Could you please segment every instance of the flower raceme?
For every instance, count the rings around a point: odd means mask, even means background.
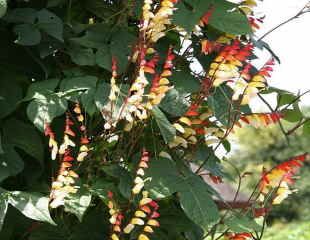
[[[179,1],[177,0],[162,0],[160,4],[157,8],[152,11],[152,6],[153,0],[146,0],[144,1],[143,12],[143,27],[140,29],[146,33],[146,39],[148,39],[151,43],[155,43],[156,42],[161,38],[165,36],[166,26],[171,24],[171,20],[170,17],[172,16],[174,9],[175,11],[174,5]]]
[[[243,122],[245,124],[246,124],[250,125],[256,128],[261,127],[265,127],[271,125],[269,124],[274,124],[278,122],[283,118],[283,114],[279,112],[275,112],[271,113],[257,113],[246,115],[241,115],[239,121],[235,123],[235,126],[242,127]]]
[[[260,191],[261,195],[260,197],[261,201],[264,201],[266,196],[271,192],[275,191],[272,197],[272,204],[279,204],[290,195],[293,191],[289,188],[294,182],[294,177],[304,161],[309,158],[309,153],[301,155],[295,157],[278,165],[274,168],[268,172],[264,170],[260,182]]]
[[[50,205],[53,209],[64,204],[65,198],[70,194],[77,192],[78,188],[75,184],[77,178],[79,178],[78,174],[72,169],[75,159],[78,161],[83,161],[88,154],[89,150],[88,146],[89,142],[86,131],[86,125],[85,127],[84,117],[79,103],[76,103],[73,111],[75,114],[77,122],[80,122],[79,130],[81,134],[79,151],[76,159],[72,154],[72,148],[77,147],[73,139],[77,135],[72,128],[74,124],[68,112],[66,113],[64,133],[63,142],[58,150],[57,143],[55,139],[55,135],[51,129],[50,125],[46,125],[45,130],[45,135],[49,136],[50,140],[49,140],[51,148],[52,154],[52,158],[54,161],[57,155],[59,158],[60,164],[57,177],[52,183],[50,197],[51,200]]]
[[[51,128],[50,124],[46,123],[45,125],[44,134],[49,137],[49,144],[48,144],[51,151],[51,159],[54,160],[56,159],[58,152],[58,144],[55,138],[55,134]]]

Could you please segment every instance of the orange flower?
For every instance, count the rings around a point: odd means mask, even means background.
[[[263,172],[260,183],[261,200],[265,200],[265,195],[269,194],[271,190],[276,189],[276,191],[273,197],[272,202],[274,204],[279,204],[293,192],[288,187],[294,183],[293,177],[297,172],[302,165],[302,164],[309,156],[309,154],[304,154],[294,157],[291,159],[280,164],[268,172],[264,171]]]
[[[249,240],[253,239],[252,235],[249,233],[230,233],[226,235],[226,238],[229,240]]]

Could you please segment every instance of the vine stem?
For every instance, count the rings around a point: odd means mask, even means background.
[[[308,1],[303,7],[300,11],[296,12],[298,13],[283,22],[277,25],[268,31],[260,37],[257,41],[261,41],[262,40],[270,34],[281,27],[294,20],[298,18],[304,14],[310,12],[310,1]]]

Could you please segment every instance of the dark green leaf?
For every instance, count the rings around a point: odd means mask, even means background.
[[[208,189],[209,189],[205,182],[201,178],[197,176],[190,176],[184,180],[183,188],[180,191],[180,202],[183,209],[186,214],[190,219],[201,227],[205,230],[207,230],[216,223],[219,219],[219,213],[217,207],[212,198]]]
[[[201,17],[206,13],[213,2],[213,0],[195,0],[191,1],[182,1],[178,4],[176,5],[177,9],[173,16],[173,20],[175,24],[180,26],[184,28],[186,31],[191,32],[196,24],[198,24]],[[187,5],[191,5],[190,7]]]
[[[61,41],[63,41],[63,23],[61,19],[53,13],[45,9],[43,9],[38,12],[37,13],[38,24],[37,24],[39,28],[45,32],[49,35]]]
[[[49,198],[44,196],[44,195],[37,193],[15,191],[10,193],[9,198],[9,203],[16,208],[24,215],[29,218],[39,221],[41,221],[49,223],[55,225],[55,223],[53,220],[50,215],[48,205],[49,207]]]
[[[73,48],[69,50],[69,55],[70,55],[73,62],[79,65],[84,66],[91,66],[95,65],[95,54],[94,54],[92,49],[85,49],[81,48],[77,47],[79,48]]]
[[[12,145],[3,145],[2,148],[3,146],[4,153],[0,154],[0,182],[10,176],[14,176],[21,172],[22,171],[24,167],[24,163],[20,157],[17,153]]]
[[[27,23],[31,24],[35,22],[36,16],[36,10],[31,8],[16,8],[11,11],[5,16],[5,20],[9,22],[16,23]]]
[[[37,27],[35,25],[31,24],[20,24],[22,25],[17,25],[14,27],[14,31],[17,35],[18,37],[15,41],[15,43],[26,46],[31,46],[39,44],[41,40],[41,34]]]
[[[209,24],[213,27],[225,33],[238,35],[247,34],[252,32],[251,27],[248,20],[246,16],[240,12],[240,10],[236,7],[237,5],[224,1],[214,1],[215,6],[209,21]]]
[[[0,115],[0,119],[5,117],[11,113],[16,109],[17,105],[18,102],[22,99],[23,95],[21,87],[14,81],[10,79],[6,80],[1,83],[0,92],[0,110],[1,108]],[[9,89],[14,89],[14,91],[9,91]],[[9,77],[10,76],[6,77],[9,78]]]
[[[188,103],[186,100],[185,95],[187,94],[182,94],[176,90],[175,89],[171,89],[166,95],[164,99],[162,101],[160,105],[160,108],[171,115],[175,117],[183,116],[186,111],[187,111],[188,107]]]
[[[288,109],[281,112],[284,114],[284,119],[287,121],[292,122],[296,122],[300,121],[303,117],[303,116],[300,110],[298,109]]]
[[[33,125],[29,125],[22,122],[13,118],[11,118],[4,122],[4,139],[6,139],[6,142],[16,147],[20,148],[30,155],[37,159],[41,165],[42,167],[44,157],[43,144],[40,137],[37,132]]]
[[[189,73],[188,71],[183,70],[181,71],[177,71],[173,73],[173,75],[170,80],[173,84],[175,89],[179,91],[181,93],[191,93],[199,91],[200,87],[200,83],[199,80]]]
[[[155,198],[164,198],[171,195],[179,190],[182,185],[183,180],[178,173],[175,163],[171,159],[163,158],[159,157],[161,158],[151,160],[149,169],[146,172],[146,177],[150,177],[151,181],[146,182],[146,187]]]
[[[176,130],[166,117],[164,113],[157,107],[155,107],[152,109],[152,113],[158,126],[163,137],[166,143],[172,142],[174,138],[176,135]]]
[[[246,232],[259,231],[257,232],[261,231],[261,226],[257,224],[254,220],[242,215],[238,215],[236,216],[230,217],[229,219],[225,220],[225,225],[227,225],[230,229],[232,231],[238,233]]]
[[[98,84],[94,98],[95,104],[99,111],[101,111],[105,105],[108,101],[108,99],[110,91],[110,84],[103,82],[99,84]]]

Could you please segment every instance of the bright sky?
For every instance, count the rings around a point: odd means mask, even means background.
[[[303,92],[310,89],[310,74],[309,76],[310,62],[309,58],[310,52],[310,13],[307,13],[298,19],[296,19],[277,30],[264,39],[270,46],[273,51],[281,58],[281,64],[275,67],[272,77],[269,81],[270,85],[297,93],[300,89]],[[265,0],[258,5],[261,6],[257,9],[262,12],[266,17],[263,25],[260,31],[257,32],[258,37],[262,35],[270,29],[294,15],[309,1],[307,0]],[[310,105],[310,93],[302,99],[302,105]]]

